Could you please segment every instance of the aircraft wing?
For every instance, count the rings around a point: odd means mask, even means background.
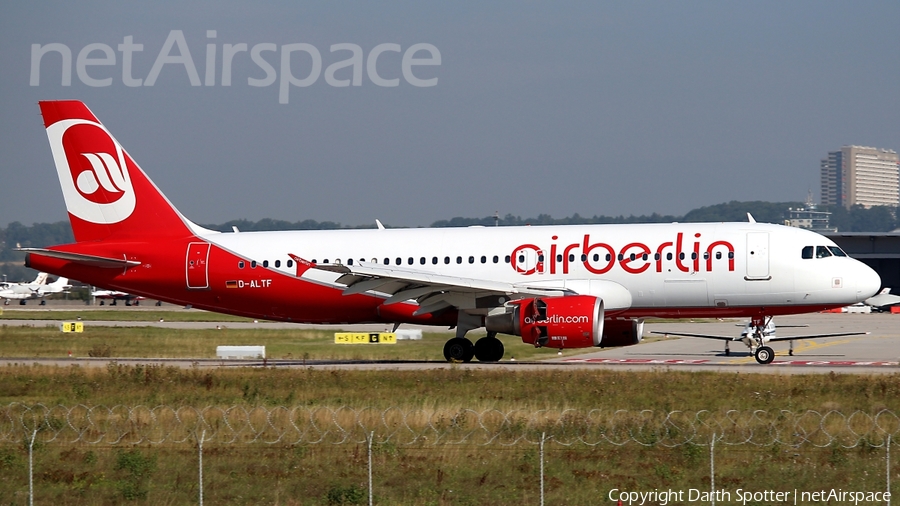
[[[788,341],[800,339],[806,339],[823,338],[847,336],[862,335],[869,335],[871,332],[847,332],[843,333],[835,333],[817,334],[793,336],[775,336],[767,338],[767,342]]]
[[[440,275],[432,273],[399,267],[390,267],[364,262],[352,266],[331,264],[325,265],[314,265],[316,269],[334,272],[342,274],[336,281],[347,286],[342,294],[351,295],[370,291],[389,295],[383,304],[388,305],[413,299],[419,303],[420,308],[414,313],[418,315],[431,313],[445,308],[454,307],[465,310],[489,309],[501,306],[509,300],[532,296],[559,296],[575,293],[562,287],[532,287],[504,282]]]
[[[670,335],[701,338],[721,340],[728,341],[741,341],[741,337],[731,336],[712,335],[706,334],[699,334],[680,332],[658,331],[651,331],[650,334]]]

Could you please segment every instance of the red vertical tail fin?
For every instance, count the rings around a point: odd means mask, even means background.
[[[43,101],[39,103],[75,238],[77,242],[110,239],[121,240],[181,237],[191,234],[190,223],[177,211],[91,111],[81,101]]]

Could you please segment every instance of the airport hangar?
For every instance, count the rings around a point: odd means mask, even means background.
[[[823,233],[832,240],[850,256],[863,262],[873,268],[881,277],[883,287],[891,287],[894,294],[900,295],[900,232],[878,233],[858,232],[854,233]]]

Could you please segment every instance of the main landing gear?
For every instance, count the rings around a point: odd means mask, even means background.
[[[481,362],[496,362],[502,359],[505,351],[503,344],[500,340],[495,337],[496,333],[489,332],[487,336],[480,339],[473,345],[470,340],[464,337],[455,337],[447,341],[444,347],[444,356],[447,361],[452,362],[470,362],[473,358],[477,358]]]
[[[501,341],[496,338],[496,332],[488,332],[486,337],[481,338],[473,345],[471,341],[465,337],[466,333],[483,326],[483,317],[460,312],[456,328],[456,336],[446,342],[443,352],[445,359],[449,362],[469,362],[475,357],[481,362],[496,362],[502,359],[504,352],[504,347]]]

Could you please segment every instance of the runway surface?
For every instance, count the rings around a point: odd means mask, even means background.
[[[447,364],[436,357],[434,361],[305,361],[291,360],[243,361],[208,359],[144,359],[116,358],[119,363],[163,364],[179,367],[224,367],[247,366],[418,370],[453,367],[520,369],[570,368],[637,370],[664,368],[679,370],[767,373],[900,373],[900,315],[874,314],[814,314],[778,317],[775,324],[782,326],[777,332],[777,336],[846,332],[871,332],[867,335],[797,340],[794,344],[794,356],[788,356],[789,343],[783,342],[769,344],[776,352],[774,363],[767,365],[758,365],[746,346],[739,342],[730,342],[731,354],[726,356],[724,341],[695,338],[651,336],[650,331],[699,333],[719,335],[739,335],[745,322],[741,320],[707,321],[673,321],[646,324],[644,335],[649,338],[639,345],[619,348],[591,349],[582,354],[535,362],[514,362],[507,359],[498,363]],[[388,331],[386,325],[357,325],[321,326],[268,322],[114,322],[89,321],[89,325],[128,326],[147,326],[184,329],[202,329],[223,326],[231,328],[325,328],[353,331]],[[16,357],[0,359],[0,365],[11,363],[99,366],[105,367],[111,359],[42,359]],[[49,318],[44,320],[2,320],[4,325],[57,325],[60,321]],[[422,327],[430,332],[447,330],[442,328]],[[789,325],[809,325],[804,328],[783,328]],[[59,309],[72,310],[73,306],[60,306]],[[123,308],[119,310],[131,311],[136,308]],[[48,318],[54,310],[52,306],[48,312]]]

